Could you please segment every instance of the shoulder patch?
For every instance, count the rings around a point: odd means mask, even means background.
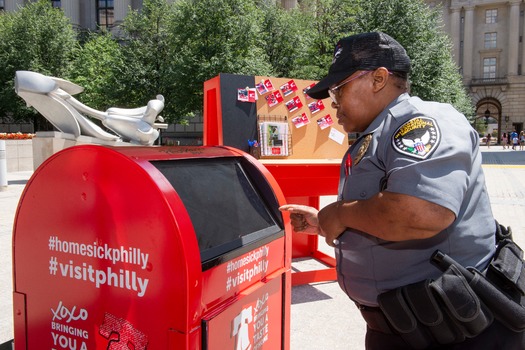
[[[421,116],[413,118],[406,122],[397,129],[393,136],[392,143],[395,150],[402,154],[421,159],[425,159],[430,156],[437,147],[441,137],[439,128],[435,120],[428,117]]]

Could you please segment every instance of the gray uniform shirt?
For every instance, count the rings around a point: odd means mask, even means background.
[[[404,285],[439,276],[441,272],[428,261],[436,248],[449,255],[464,266],[484,268],[495,250],[495,223],[492,213],[481,166],[481,157],[477,132],[471,127],[466,118],[450,105],[426,101],[404,94],[396,99],[377,117],[360,137],[350,148],[342,162],[339,198],[346,200],[365,200],[383,190],[417,197],[450,209],[457,218],[448,228],[429,239],[394,242],[379,239],[366,233],[349,229],[342,234],[335,249],[339,284],[349,297],[360,304],[376,307],[378,294]]]

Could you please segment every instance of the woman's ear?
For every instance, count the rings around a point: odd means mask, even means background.
[[[383,67],[381,67],[372,72],[374,91],[375,92],[377,92],[381,90],[385,87],[389,77],[389,73],[387,69]]]

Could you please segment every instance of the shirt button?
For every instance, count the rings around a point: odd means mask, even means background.
[[[362,198],[366,197],[367,193],[364,191],[360,193],[360,195]]]

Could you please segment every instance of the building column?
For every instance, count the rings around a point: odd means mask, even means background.
[[[523,25],[523,32],[521,33],[522,41],[522,49],[521,68],[521,75],[525,75],[525,42],[524,44],[525,38],[525,25]]]
[[[509,2],[510,8],[508,35],[509,40],[508,45],[508,62],[507,75],[517,75],[518,71],[518,61],[519,33],[519,29],[520,7],[521,0],[519,1],[514,0]]]
[[[130,6],[131,6],[131,0],[115,0],[114,3],[114,23],[115,25],[119,25],[123,21],[127,14]]]
[[[460,50],[461,38],[460,34],[461,24],[461,19],[460,14],[461,8],[451,8],[450,28],[451,40],[453,45],[452,50],[452,54],[455,61],[458,67],[461,66],[460,57]]]
[[[297,7],[297,0],[281,0],[281,4],[284,9],[293,9]]]
[[[438,5],[442,7],[442,14],[444,29],[447,33],[450,32],[450,25],[451,21],[450,16],[451,11],[450,10],[450,5],[448,0],[441,0]]]
[[[23,6],[24,5],[24,1],[22,0],[5,0],[4,5],[4,10],[7,12],[13,12],[17,10],[19,6]]]
[[[469,82],[472,78],[473,47],[473,43],[474,37],[473,35],[474,31],[474,6],[465,7],[464,39],[463,52],[463,75],[464,81]]]
[[[80,18],[79,1],[61,1],[61,7],[64,13],[70,20],[74,28],[79,27],[80,27]]]

